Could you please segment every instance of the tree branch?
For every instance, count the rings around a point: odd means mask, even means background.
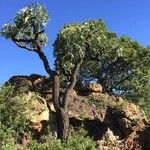
[[[35,51],[35,49],[34,48],[30,48],[26,46],[21,45],[17,42],[13,40],[14,43],[19,47],[25,49],[29,51]]]
[[[69,98],[70,93],[73,89],[76,83],[76,80],[77,74],[81,65],[83,61],[81,60],[79,60],[79,62],[78,60],[72,70],[72,72],[70,78],[70,82],[65,92],[62,103],[62,109],[63,107],[66,112],[67,110],[69,101],[68,96]]]
[[[35,34],[35,41],[37,39],[39,34],[41,34],[45,32],[44,28],[43,30],[42,30]]]
[[[34,39],[17,39],[13,37],[12,40],[16,42],[22,42],[29,43],[34,42]]]
[[[135,73],[133,71],[132,73],[125,77],[121,80],[116,83],[111,89],[115,88],[117,86],[122,83],[129,78]]]
[[[12,37],[12,40],[16,42],[23,42],[28,43],[35,42],[39,34],[45,33],[44,32],[45,30],[44,29],[35,34],[35,38],[34,39],[30,38],[32,39],[17,39],[14,37]]]
[[[42,61],[44,65],[44,67],[46,71],[49,75],[53,75],[54,71],[52,70],[51,69],[49,65],[48,59],[47,58],[43,51],[38,49],[38,50],[35,51],[38,55]]]
[[[59,100],[59,94],[60,90],[59,92],[60,88],[59,76],[60,75],[56,73],[58,72],[54,72],[53,77],[53,93],[52,98],[54,106],[55,109],[58,114],[60,111],[60,100],[59,102],[60,98]]]

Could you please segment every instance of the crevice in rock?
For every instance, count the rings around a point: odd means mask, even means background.
[[[87,132],[90,137],[97,141],[97,140],[101,140],[101,139],[106,132],[107,132],[108,126],[104,123],[103,123],[98,120],[94,119],[95,120],[89,120],[87,119],[83,121],[84,127],[84,128]]]
[[[108,125],[108,126],[116,137],[117,135],[121,141],[123,138],[124,140],[125,136],[121,128],[121,127],[118,122],[117,118],[113,113],[113,109],[109,107],[107,107],[105,118],[103,122]]]

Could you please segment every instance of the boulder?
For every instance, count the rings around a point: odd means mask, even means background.
[[[48,109],[46,100],[41,97],[38,94],[37,96],[34,92],[30,92],[25,96],[25,100],[29,103],[28,113],[27,111],[28,115],[28,116],[30,120],[30,121],[35,123],[40,122],[44,120],[48,121],[49,119],[49,109]]]
[[[109,127],[106,132],[103,136],[101,140],[97,141],[97,150],[111,150],[109,149],[114,150],[122,150],[120,149],[124,150],[121,148],[125,146],[124,145],[122,141],[118,139],[120,138],[119,137],[114,135],[114,134]]]
[[[78,89],[79,94],[84,95],[90,95],[88,94],[93,95],[99,95],[97,94],[102,93],[102,86],[100,84],[94,83],[88,83],[86,84],[82,87],[83,88]]]
[[[139,107],[132,103],[127,103],[129,104],[126,104],[118,109],[116,109],[114,110],[114,114],[117,120],[119,125],[122,129],[123,132],[125,136],[127,136],[131,133],[133,129],[132,128],[138,124],[140,124],[138,123],[142,120],[146,120],[146,117],[144,113]]]

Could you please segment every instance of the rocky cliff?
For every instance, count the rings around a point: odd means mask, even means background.
[[[71,92],[70,99],[69,108],[70,124],[77,130],[82,127],[85,129],[90,137],[95,140],[98,150],[150,150],[150,124],[146,117],[144,113],[139,107],[132,103],[127,102],[120,97],[116,97],[112,95],[106,93],[102,93],[102,89],[101,85],[97,84],[88,84],[83,87],[75,90]],[[45,129],[46,125],[52,125],[53,120],[55,115],[55,110],[52,103],[52,86],[51,81],[47,78],[43,76],[37,75],[33,75],[29,76],[14,76],[5,84],[9,84],[15,88],[14,97],[16,91],[22,90],[26,93],[25,96],[26,101],[30,103],[30,108],[28,112],[29,116],[30,123],[30,127],[32,131],[38,134],[42,134]],[[63,94],[64,90],[62,87],[61,94]],[[33,97],[35,98],[30,102]]]

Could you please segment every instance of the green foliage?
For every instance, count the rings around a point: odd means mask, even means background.
[[[25,112],[27,104],[24,101],[24,99],[22,99],[22,95],[20,95],[20,94],[13,98],[12,99],[13,91],[13,87],[11,86],[2,86],[0,89],[0,149],[6,149],[11,150],[16,149],[15,146],[15,142],[20,138],[18,137],[24,133],[24,132],[28,130],[28,121],[26,120],[26,116]]]
[[[110,107],[116,109],[120,109],[128,104],[128,101],[125,100],[121,101],[116,100],[116,98],[112,96],[110,96],[106,94],[100,94],[96,96],[88,96],[83,100],[84,102],[89,104],[91,105],[95,105],[99,110],[103,110],[107,108],[108,107]]]
[[[145,85],[142,90],[142,94],[140,98],[138,99],[138,103],[145,112],[149,120],[150,118],[150,70],[147,76],[147,83],[145,83]]]
[[[143,92],[143,88],[148,80],[147,79],[150,63],[150,48],[145,48],[137,42],[133,41],[129,38],[125,37],[118,38],[116,34],[107,30],[105,23],[102,20],[96,21],[91,20],[83,23],[72,24],[64,26],[60,31],[54,44],[54,55],[59,62],[58,67],[62,67],[66,72],[70,72],[71,69],[78,60],[83,60],[83,66],[80,71],[79,81],[83,82],[88,79],[97,80],[103,87],[104,91],[122,95],[133,100],[140,98],[140,104],[148,113],[149,107],[149,87],[148,83]],[[7,39],[11,39],[20,47],[32,51],[36,51],[45,64],[45,70],[49,73],[50,68],[46,56],[42,53],[38,53],[37,50],[42,50],[42,46],[44,46],[48,43],[48,39],[44,32],[48,20],[48,14],[46,8],[35,3],[20,10],[14,19],[14,23],[10,24],[5,24],[2,28],[1,35]],[[23,134],[28,128],[28,123],[26,115],[26,106],[27,104],[22,93],[22,86],[27,83],[23,83],[20,87],[18,94],[13,97],[13,87],[9,86],[1,87],[0,92],[0,149],[4,149],[11,150],[16,149],[15,143],[18,139],[20,134]],[[85,134],[77,132],[70,135],[67,142],[63,143],[59,140],[54,139],[51,135],[47,136],[43,142],[39,143],[32,139],[29,145],[28,144],[27,150],[45,150],[49,149],[56,150],[95,150],[95,143],[88,137]],[[88,98],[87,102],[102,108],[110,106],[119,108],[126,103],[122,103],[118,104],[112,101],[112,103],[105,97],[101,96],[96,98]],[[63,75],[59,78],[66,80],[67,85],[69,81]],[[28,88],[23,91],[28,92]],[[140,97],[143,96],[143,99]]]
[[[69,137],[67,142],[63,142],[63,143],[59,140],[53,139],[55,138],[50,135],[47,137],[46,138],[46,142],[42,143],[38,143],[38,142],[34,140],[33,139],[30,143],[27,148],[27,150],[48,150],[46,149],[53,150],[96,150],[96,145],[94,141],[88,137],[86,135],[85,131],[81,130],[80,131],[71,133],[71,135]]]
[[[26,112],[26,108],[30,108],[26,102],[25,103],[24,93],[24,89],[22,94],[20,90],[16,93],[16,96],[12,98],[13,93],[14,91],[14,87],[10,86],[2,86],[0,89],[0,149],[3,150],[16,150],[17,148],[17,141],[24,132],[28,131],[29,127],[28,124],[28,120],[25,118],[28,118]],[[74,150],[95,150],[95,142],[91,140],[88,136],[87,138],[85,131],[71,132],[67,142],[62,143],[60,140],[58,140],[52,136],[51,131],[50,131],[48,135],[43,135],[43,139],[41,142],[34,140],[31,136],[30,142],[27,147],[26,150],[48,150],[46,149],[55,150]]]
[[[77,60],[82,59],[89,61],[90,58],[94,57],[101,58],[105,56],[103,55],[106,55],[110,57],[107,52],[112,48],[114,53],[119,53],[118,44],[116,40],[116,36],[113,32],[108,32],[106,27],[103,21],[102,20],[96,21],[92,20],[83,23],[73,24],[67,25],[59,32],[56,40],[54,45],[55,49],[54,50],[54,54],[56,58],[61,58],[61,59],[63,63],[63,67],[68,71],[71,67]],[[111,50],[111,55],[113,55],[112,51]]]
[[[83,100],[84,102],[89,104],[92,105],[94,104],[97,108],[102,109],[100,108],[104,109],[109,105],[111,105],[111,101],[107,99],[109,98],[104,94],[101,94],[97,96],[88,96]]]
[[[3,150],[16,150],[15,142],[14,138],[13,134],[14,136],[14,131],[13,130],[8,128],[6,129],[3,128],[2,124],[0,124],[0,149]]]
[[[67,25],[62,28],[58,34],[57,38],[54,45],[55,49],[54,50],[54,56],[61,59],[61,64],[65,71],[69,72],[77,60],[82,59],[84,60],[80,70],[80,74],[78,77],[78,83],[80,87],[85,82],[89,82],[95,80],[103,86],[103,90],[106,92],[115,94],[120,95],[127,99],[131,99],[134,101],[139,98],[142,93],[142,89],[144,85],[147,80],[145,78],[148,72],[150,64],[150,48],[145,48],[135,41],[133,41],[129,38],[124,36],[119,38],[115,33],[108,31],[105,24],[102,20],[96,21],[91,20],[83,23],[79,23]],[[64,80],[63,85],[69,81],[62,75],[60,78]]]
[[[10,24],[7,24],[3,25],[1,35],[5,37],[7,39],[11,39],[17,42],[15,43],[18,44],[22,46],[27,46],[30,48],[35,48],[34,42],[31,40],[36,40],[43,45],[43,46],[47,44],[48,40],[47,36],[42,32],[41,34],[40,32],[44,29],[48,21],[48,15],[47,11],[45,7],[41,6],[37,3],[35,3],[31,5],[22,9],[19,11],[18,12],[14,19],[14,23]],[[38,33],[40,33],[39,36],[38,34]],[[37,35],[38,35],[38,37],[36,37]],[[22,39],[24,40],[19,40]],[[25,40],[27,41],[24,41]]]
[[[130,38],[124,37],[119,38],[115,37],[118,42],[119,53],[114,53],[114,49],[109,49],[109,51],[104,51],[105,54],[103,56],[101,60],[97,61],[89,61],[83,64],[82,68],[80,70],[80,75],[78,81],[80,85],[83,82],[87,82],[95,80],[102,85],[103,89],[103,91],[110,93],[117,94],[123,96],[127,99],[130,99],[135,100],[139,98],[142,93],[142,89],[147,81],[146,77],[148,73],[150,64],[150,50],[149,48],[145,48],[142,46],[137,42],[133,41]]]

